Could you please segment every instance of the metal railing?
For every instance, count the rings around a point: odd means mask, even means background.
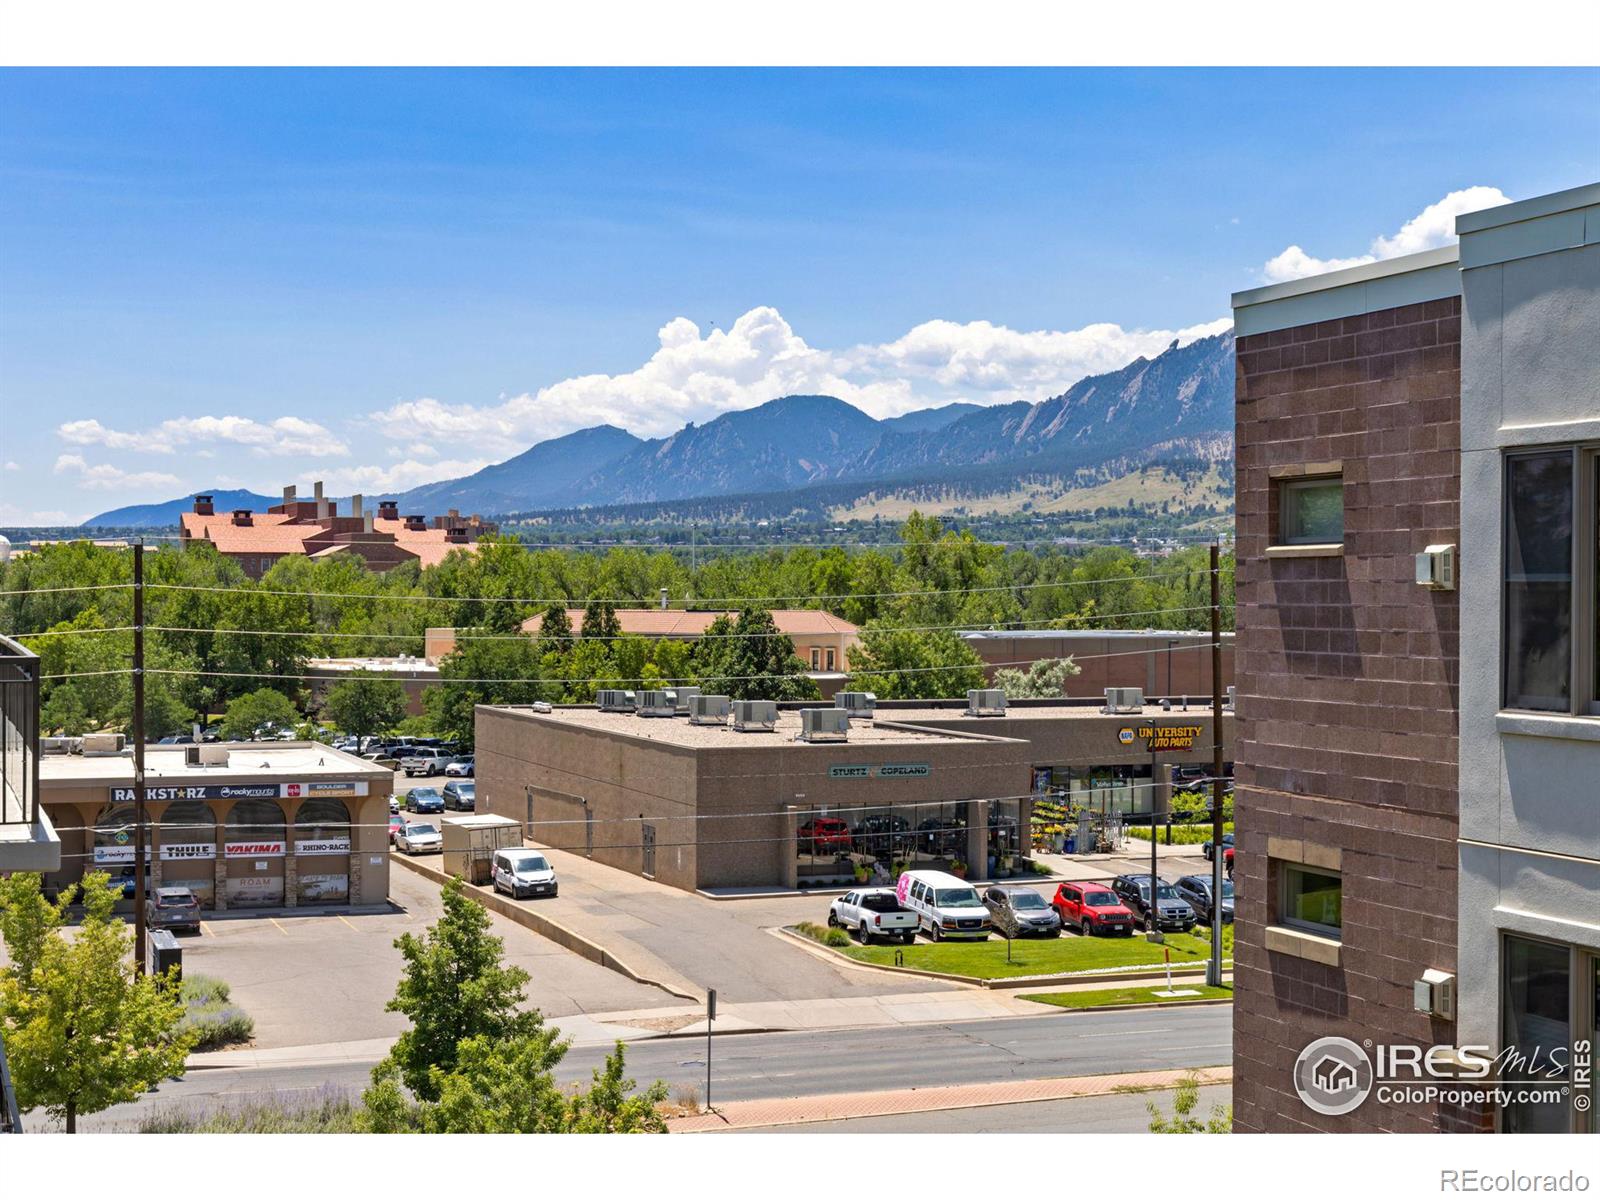
[[[0,1037],[0,1135],[22,1133],[23,1129],[5,1051],[3,1037]]]
[[[40,660],[36,654],[10,638],[0,635],[0,825],[33,825],[37,822],[39,806],[39,782]]]

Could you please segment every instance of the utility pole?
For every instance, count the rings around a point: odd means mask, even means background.
[[[1207,969],[1207,984],[1214,987],[1222,986],[1222,954],[1221,911],[1224,849],[1223,844],[1223,710],[1221,674],[1221,608],[1219,546],[1214,540],[1210,547],[1210,602],[1213,745],[1212,784],[1212,828],[1211,955]]]
[[[707,998],[707,1032],[706,1071],[706,1096],[705,1107],[707,1112],[713,1111],[711,1098],[712,1076],[712,1039],[713,1025],[716,1013],[716,1000],[717,994],[715,989],[708,989]]]
[[[132,719],[135,826],[134,851],[135,891],[135,969],[142,975],[145,970],[147,948],[146,909],[146,797],[145,774],[144,617],[143,538],[133,543],[133,604]]]

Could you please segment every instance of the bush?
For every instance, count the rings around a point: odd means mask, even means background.
[[[1171,828],[1171,844],[1180,845],[1198,845],[1210,840],[1212,836],[1212,825],[1208,822],[1201,824],[1179,824],[1175,822]],[[1149,840],[1150,830],[1148,825],[1141,826],[1125,825],[1125,833],[1130,837],[1142,840]],[[1157,824],[1157,838],[1162,844],[1166,844],[1166,835],[1165,826]],[[1225,832],[1233,832],[1233,821],[1225,821],[1224,826]]]
[[[830,930],[823,926],[811,921],[802,921],[793,926],[794,931],[814,941],[823,942]]]
[[[359,1106],[347,1090],[326,1086],[312,1096],[272,1095],[213,1108],[185,1107],[165,1108],[141,1117],[136,1127],[138,1133],[358,1133],[356,1122]]]
[[[203,975],[193,975],[185,978],[181,985],[181,995],[187,1008],[178,1028],[197,1032],[198,1037],[193,1050],[202,1051],[248,1042],[253,1035],[253,1019],[246,1013],[230,1003],[230,990],[226,981]]]
[[[826,931],[822,941],[825,946],[836,948],[849,946],[853,943],[850,936],[844,929],[834,928]]]

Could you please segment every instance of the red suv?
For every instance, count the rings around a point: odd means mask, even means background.
[[[1051,904],[1060,917],[1063,927],[1077,928],[1083,935],[1092,936],[1099,933],[1132,935],[1137,925],[1135,914],[1103,883],[1064,883],[1059,885]]]
[[[836,852],[849,852],[853,845],[849,827],[843,819],[830,817],[817,817],[800,825],[797,830],[801,851],[812,854]]]

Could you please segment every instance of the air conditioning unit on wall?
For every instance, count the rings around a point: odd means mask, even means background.
[[[1431,590],[1454,590],[1456,586],[1456,548],[1454,544],[1429,545],[1415,556],[1416,583]]]
[[[848,740],[850,714],[841,708],[808,708],[801,711],[801,728],[800,739],[809,742],[838,742]]]

